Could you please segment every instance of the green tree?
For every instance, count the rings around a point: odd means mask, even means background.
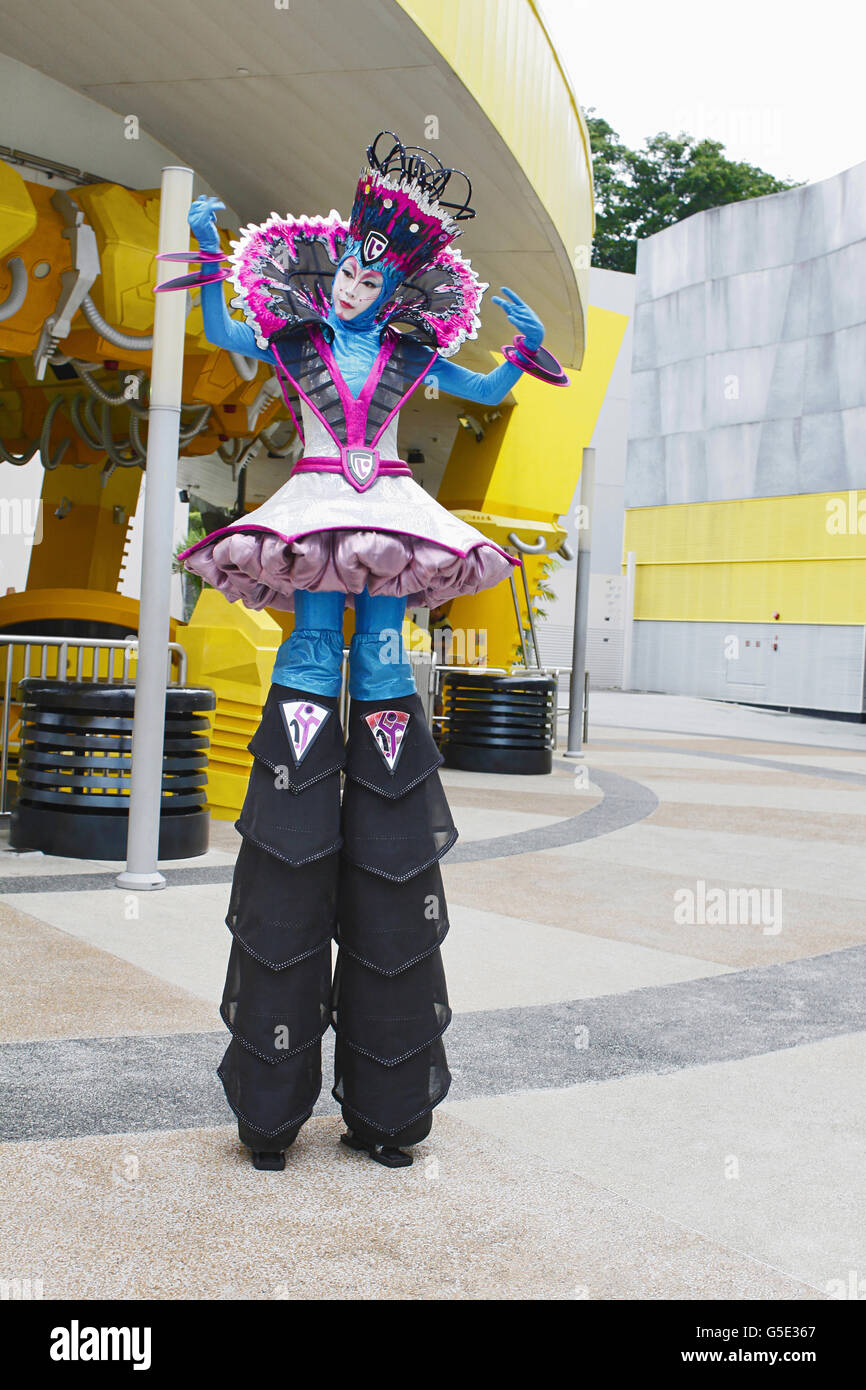
[[[602,268],[635,273],[637,241],[700,211],[788,189],[799,185],[781,180],[749,163],[725,158],[723,143],[709,139],[699,139],[683,132],[673,137],[665,131],[645,140],[643,150],[629,150],[609,123],[589,108],[585,116],[590,134],[596,202],[596,226],[592,264]]]
[[[183,595],[183,622],[188,622],[203,587],[211,587],[202,577],[186,570],[183,563],[178,557],[184,551],[206,536],[200,512],[191,507],[189,512],[188,521],[189,530],[186,536],[174,550],[172,565],[172,572],[181,574]]]

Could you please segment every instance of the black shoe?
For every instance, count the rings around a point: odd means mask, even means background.
[[[360,1140],[350,1131],[341,1136],[341,1142],[354,1151],[365,1151],[370,1158],[384,1166],[391,1168],[410,1166],[413,1162],[413,1155],[396,1147],[370,1143]]]
[[[285,1167],[285,1155],[283,1151],[261,1151],[251,1150],[252,1162],[255,1169],[263,1171],[282,1171]]]

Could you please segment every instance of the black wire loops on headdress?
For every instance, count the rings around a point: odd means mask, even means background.
[[[475,216],[475,211],[468,205],[473,191],[468,176],[461,170],[444,166],[435,154],[422,147],[404,145],[393,131],[381,131],[366,150],[370,168],[386,176],[396,177],[400,181],[414,182],[429,200],[448,210],[455,221],[468,219]],[[462,202],[443,200],[442,195],[455,175],[465,181],[466,193]],[[392,136],[394,143],[383,158],[376,153],[379,142],[386,135]]]

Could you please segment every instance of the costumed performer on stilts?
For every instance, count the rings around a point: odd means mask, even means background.
[[[289,478],[265,504],[206,537],[181,554],[187,569],[247,608],[294,610],[295,628],[279,649],[260,724],[249,745],[254,761],[237,828],[242,836],[226,920],[233,938],[220,1014],[232,1035],[218,1072],[256,1168],[276,1170],[315,1105],[322,1085],[321,1038],[332,1025],[336,1034],[334,1094],[347,1126],[342,1142],[390,1168],[412,1163],[411,1147],[430,1134],[434,1110],[451,1082],[442,1037],[451,1019],[440,949],[449,924],[439,861],[458,837],[437,770],[443,761],[428,727],[400,635],[407,604],[435,606],[499,583],[518,561],[442,507],[414,481],[397,448],[399,410],[427,379],[458,399],[494,406],[526,371],[560,386],[568,383],[557,361],[541,347],[544,329],[537,315],[509,288],[495,299],[518,331],[503,364],[484,375],[447,361],[477,331],[483,284],[452,243],[472,211],[470,181],[431,154],[382,131],[369,148],[348,223],[334,210],[326,217],[278,217],[242,230],[231,257],[222,255],[214,218],[220,200],[198,197],[188,217],[201,251],[172,253],[167,259],[198,261],[203,268],[159,288],[201,287],[205,334],[219,348],[261,359],[275,369],[304,448]],[[339,715],[345,603],[356,612],[349,659],[350,711],[345,739]],[[246,322],[229,317],[220,281],[230,276]],[[332,981],[331,938],[340,947]]]

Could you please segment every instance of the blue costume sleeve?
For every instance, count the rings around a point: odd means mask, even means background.
[[[209,342],[218,347],[262,360],[272,364],[274,360],[271,350],[258,348],[254,331],[249,324],[231,319],[226,306],[222,280],[201,286],[201,302],[204,332]],[[221,247],[215,221],[215,210],[225,206],[218,198],[201,195],[191,205],[188,215],[188,222],[201,249],[207,251],[220,251]]]
[[[222,281],[201,286],[201,299],[204,333],[208,340],[215,346],[274,364],[271,349],[262,349],[258,346],[252,327],[245,322],[233,320],[229,314],[225,301]]]
[[[430,375],[440,388],[448,394],[483,405],[492,406],[499,404],[522,375],[521,369],[506,361],[488,373],[473,373],[452,362],[440,359]],[[502,308],[510,322],[519,330],[529,351],[535,351],[541,345],[544,335],[544,326],[538,315],[509,287],[502,287],[502,297],[495,296],[492,302]]]
[[[484,405],[493,406],[500,403],[523,374],[520,369],[507,362],[501,364],[487,374],[472,372],[448,360],[439,359],[434,365],[427,380],[433,379],[440,389],[450,395]]]

